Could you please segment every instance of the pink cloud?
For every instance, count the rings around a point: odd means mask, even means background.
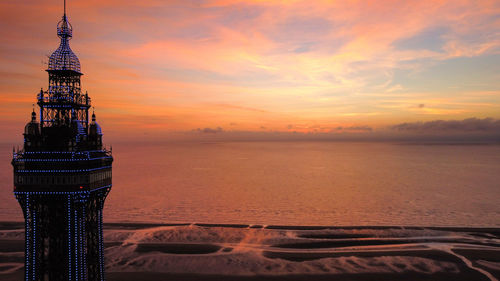
[[[145,129],[176,130],[222,126],[235,122],[240,129],[252,130],[285,128],[287,124],[299,124],[304,131],[335,126],[354,127],[364,123],[374,127],[395,123],[396,119],[415,120],[425,113],[430,119],[443,114],[463,117],[491,115],[498,118],[499,100],[488,96],[473,96],[473,92],[498,92],[499,82],[479,86],[460,95],[444,96],[442,88],[432,87],[425,92],[397,81],[397,71],[403,69],[413,72],[422,72],[435,65],[454,58],[478,58],[500,54],[499,21],[496,17],[500,12],[499,1],[265,1],[202,1],[190,3],[183,1],[71,1],[68,6],[68,14],[74,28],[74,37],[70,44],[80,58],[84,72],[83,83],[108,126],[124,130],[131,124]],[[43,61],[58,45],[54,28],[62,13],[60,3],[3,1],[0,5],[0,51],[0,93],[2,117],[20,121],[26,118],[20,111],[30,108],[40,87],[47,87]],[[439,27],[446,27],[440,39],[444,43],[436,50],[415,48],[399,49],[394,43]],[[420,103],[429,105],[419,110],[411,106]]]

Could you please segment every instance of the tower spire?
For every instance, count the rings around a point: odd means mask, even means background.
[[[48,70],[67,70],[74,71],[80,74],[80,63],[77,56],[74,54],[69,45],[69,41],[72,37],[72,27],[68,20],[66,13],[66,0],[63,0],[64,13],[62,17],[57,26],[57,34],[61,41],[59,46],[57,50],[53,52],[49,59]]]

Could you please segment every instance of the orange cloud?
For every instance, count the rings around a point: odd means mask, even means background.
[[[438,116],[453,118],[500,116],[499,83],[500,48],[499,23],[500,4],[496,1],[225,1],[200,1],[196,2],[151,0],[145,1],[91,1],[68,2],[68,14],[75,31],[71,46],[80,59],[84,73],[83,86],[88,90],[98,111],[101,122],[118,133],[133,127],[143,131],[189,130],[199,128],[231,127],[240,130],[288,130],[287,125],[292,124],[302,131],[327,130],[337,127],[380,127],[401,121],[429,120]],[[2,117],[21,123],[26,120],[25,110],[30,108],[40,87],[47,87],[43,61],[58,45],[55,26],[61,15],[60,3],[21,3],[5,1],[0,4],[0,51],[0,93]],[[459,73],[470,68],[471,75]]]

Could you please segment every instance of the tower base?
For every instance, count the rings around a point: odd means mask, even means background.
[[[22,208],[25,220],[25,280],[40,281],[81,280],[104,281],[104,257],[102,223],[102,215],[104,202],[112,186],[106,186],[99,189],[69,192],[14,192],[16,197]]]

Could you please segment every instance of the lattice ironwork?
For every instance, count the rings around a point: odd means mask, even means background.
[[[105,199],[111,188],[110,186],[91,191],[62,192],[58,193],[44,192],[16,192],[15,194],[23,210],[26,234],[25,243],[25,280],[104,280],[104,271],[102,221],[102,212]]]
[[[48,70],[63,70],[74,71],[80,74],[80,63],[78,57],[74,54],[69,45],[69,41],[72,37],[72,26],[68,21],[66,15],[63,15],[62,20],[58,23],[57,30],[57,34],[61,40],[59,47],[52,54],[49,59]]]
[[[72,28],[64,12],[63,19],[59,22],[57,31],[62,43],[50,58],[48,67],[49,85],[47,90],[41,90],[37,96],[37,103],[40,108],[40,123],[36,119],[36,114],[33,109],[31,120],[24,128],[24,148],[14,152],[12,163],[14,170],[14,193],[23,211],[25,222],[26,239],[25,250],[25,280],[104,280],[104,264],[102,224],[104,201],[111,189],[112,179],[112,164],[113,158],[110,151],[103,148],[101,127],[97,124],[94,113],[89,123],[90,97],[82,92],[80,79],[81,75],[79,60],[69,47],[68,41],[72,36]]]

